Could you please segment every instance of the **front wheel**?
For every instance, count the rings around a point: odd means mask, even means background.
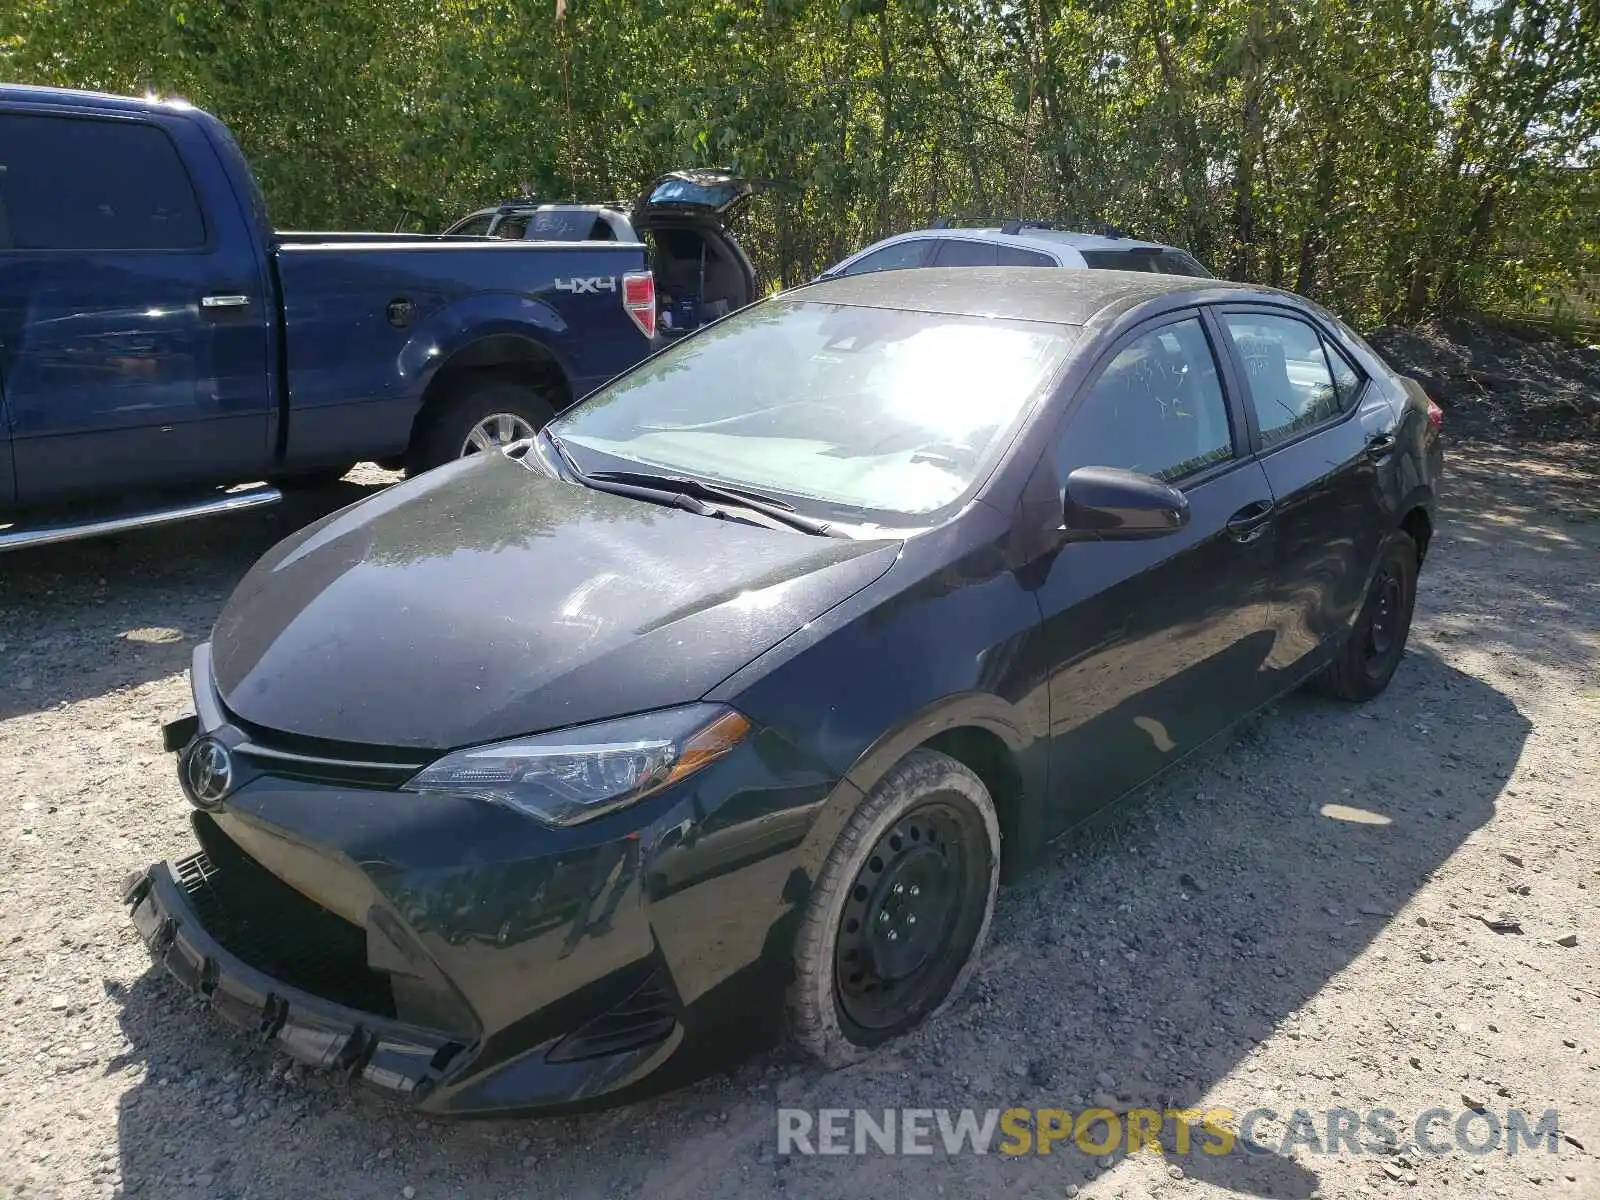
[[[449,396],[418,432],[407,458],[407,472],[413,475],[454,460],[487,451],[502,450],[512,443],[531,437],[554,416],[554,408],[544,394],[532,386],[502,379],[472,384]]]
[[[1336,698],[1359,702],[1373,699],[1385,690],[1403,656],[1413,615],[1419,559],[1415,542],[1408,534],[1396,530],[1385,542],[1380,553],[1378,565],[1358,619],[1333,662],[1314,681],[1319,690]]]
[[[795,946],[796,975],[788,999],[790,1031],[799,1048],[826,1066],[839,1067],[861,1059],[873,1048],[913,1027],[954,999],[969,980],[987,937],[999,884],[1000,830],[992,798],[975,773],[947,755],[920,749],[907,756],[873,790],[849,820],[821,870]]]

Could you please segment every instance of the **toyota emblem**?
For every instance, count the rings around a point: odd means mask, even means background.
[[[233,783],[233,765],[231,752],[224,744],[214,738],[206,737],[194,742],[185,753],[181,767],[182,780],[191,798],[197,805],[207,808],[215,807],[228,795]]]

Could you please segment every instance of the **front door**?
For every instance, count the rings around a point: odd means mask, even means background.
[[[12,440],[18,503],[39,504],[78,496],[192,482],[258,478],[270,461],[267,314],[271,303],[237,199],[228,192],[218,159],[196,124],[35,111],[0,111],[0,360]],[[184,161],[204,163],[209,155],[209,178],[193,180]]]
[[[1070,471],[1083,466],[1121,467],[1162,479],[1185,492],[1192,516],[1185,529],[1146,541],[1070,541],[1055,553],[1039,591],[1050,676],[1052,833],[1137,785],[1270,697],[1270,682],[1263,669],[1273,638],[1269,601],[1273,562],[1272,495],[1263,469],[1249,457],[1244,423],[1228,402],[1208,331],[1193,310],[1136,329],[1112,349],[1071,410],[1054,449],[1039,467],[1056,497]]]

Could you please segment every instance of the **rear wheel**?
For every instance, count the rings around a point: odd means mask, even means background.
[[[546,396],[535,387],[510,380],[496,379],[469,384],[446,398],[415,436],[406,464],[409,475],[470,455],[498,449],[532,436],[554,416],[554,408]]]
[[[820,873],[796,945],[796,976],[789,995],[789,1022],[796,1044],[814,1059],[835,1068],[858,1060],[876,1046],[915,1026],[957,996],[969,979],[987,937],[998,886],[1000,855],[999,825],[991,796],[973,772],[945,754],[921,749],[910,754],[879,783],[847,823]]]
[[[1314,681],[1320,692],[1349,701],[1366,701],[1383,693],[1403,656],[1413,615],[1419,558],[1416,545],[1408,534],[1396,530],[1385,542],[1360,615],[1336,658]]]

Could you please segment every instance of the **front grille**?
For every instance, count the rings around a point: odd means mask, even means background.
[[[659,969],[626,999],[579,1028],[556,1045],[547,1056],[551,1062],[562,1062],[621,1053],[651,1045],[666,1039],[676,1023],[678,1004],[663,973]]]
[[[240,850],[206,814],[194,814],[194,828],[203,850],[174,864],[176,874],[200,923],[222,946],[250,966],[287,985],[354,1009],[390,1019],[395,1016],[394,998],[387,976],[367,966],[366,932],[295,891]]]
[[[247,739],[233,749],[236,754],[262,772],[276,777],[347,786],[397,789],[424,767],[433,757],[415,750],[353,744],[272,730],[244,720],[228,710],[228,721]]]

